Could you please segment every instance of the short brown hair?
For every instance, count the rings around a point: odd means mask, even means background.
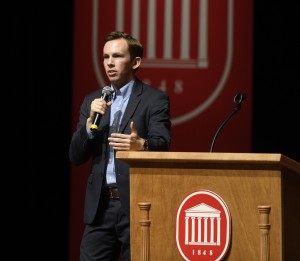
[[[131,59],[132,60],[137,57],[141,57],[142,59],[143,53],[143,47],[141,43],[136,39],[130,35],[124,32],[118,31],[115,31],[111,32],[104,37],[104,43],[105,43],[112,40],[120,39],[124,39],[127,41],[130,55]]]

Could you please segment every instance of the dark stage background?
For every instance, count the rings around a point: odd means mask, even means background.
[[[13,32],[11,53],[13,65],[13,81],[16,85],[13,91],[25,102],[26,106],[21,112],[26,118],[25,132],[28,137],[24,138],[31,154],[23,154],[30,169],[29,174],[22,173],[26,192],[30,197],[26,207],[25,215],[29,217],[28,222],[21,224],[29,230],[19,244],[26,246],[22,254],[23,258],[27,253],[30,260],[68,260],[69,212],[69,169],[68,148],[71,136],[72,100],[72,48],[73,0],[60,1],[29,1],[23,2],[13,7]],[[300,47],[299,36],[300,14],[299,2],[293,4],[281,1],[256,1],[254,7],[253,106],[253,138],[252,152],[271,153],[280,153],[300,162],[299,142],[300,138],[299,116],[300,112],[300,64]]]

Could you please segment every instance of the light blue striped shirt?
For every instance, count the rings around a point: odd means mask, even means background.
[[[121,123],[125,110],[127,106],[130,95],[132,91],[133,83],[134,85],[134,79],[124,86],[119,90],[114,92],[112,102],[113,102],[111,106],[110,125],[110,134],[114,132],[119,132],[120,123]],[[109,150],[109,157],[106,174],[106,183],[107,185],[116,183],[115,165],[114,162],[115,154],[114,150],[111,147]]]

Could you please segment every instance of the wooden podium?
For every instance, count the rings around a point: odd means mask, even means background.
[[[231,153],[164,152],[117,152],[117,158],[126,162],[130,165],[131,251],[131,261],[180,261],[184,260],[177,248],[175,235],[176,217],[179,205],[187,195],[202,189],[212,191],[220,196],[226,203],[231,214],[231,232],[230,245],[225,260],[262,261],[293,260],[300,260],[300,164],[293,160],[281,154]]]

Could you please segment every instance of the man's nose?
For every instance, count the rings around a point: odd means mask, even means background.
[[[113,57],[111,57],[107,59],[107,64],[111,66],[112,65],[114,64],[114,60]]]

